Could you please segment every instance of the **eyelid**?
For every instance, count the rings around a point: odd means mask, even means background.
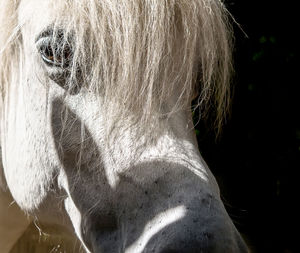
[[[46,66],[45,70],[45,74],[48,75],[49,79],[53,81],[72,95],[78,94],[81,88],[83,82],[83,78],[81,69],[73,61],[73,57],[75,49],[74,40],[74,35],[72,31],[67,32],[61,29],[54,30],[50,27],[39,34],[36,38],[35,43],[39,58],[43,59],[42,60],[43,66]]]
[[[72,46],[69,42],[68,40],[64,40],[64,35],[62,31],[58,30],[57,32],[53,33],[53,30],[45,30],[47,31],[41,33],[37,38],[36,41],[36,45],[39,52],[43,60],[48,66],[53,67],[68,68],[72,59],[71,60],[72,54]],[[54,57],[53,60],[46,56],[46,53],[45,55],[46,50],[52,51]],[[53,38],[54,34],[55,34],[59,35],[54,39]],[[66,56],[66,52],[68,57],[64,57]],[[55,56],[57,56],[57,57],[55,60]],[[59,61],[56,60],[60,59]]]

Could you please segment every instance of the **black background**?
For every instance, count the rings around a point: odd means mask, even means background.
[[[298,188],[300,184],[298,173],[300,166],[300,123],[299,118],[300,98],[298,61],[299,53],[299,23],[300,11],[296,7],[297,1],[275,1],[253,0],[233,1],[228,0],[224,3],[247,35],[247,37],[236,24],[234,25],[235,41],[234,62],[235,60],[234,95],[231,117],[228,121],[219,140],[215,140],[214,131],[210,130],[205,123],[198,124],[197,128],[199,147],[201,152],[217,179],[221,189],[222,198],[229,213],[236,225],[254,252],[279,252],[283,253],[300,252],[299,237],[300,233],[299,222],[300,211],[297,206],[300,199]]]

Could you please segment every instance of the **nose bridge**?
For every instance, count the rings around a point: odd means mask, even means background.
[[[193,197],[188,201],[183,202],[186,211],[183,217],[169,224],[155,234],[148,243],[145,248],[147,253],[153,251],[155,252],[203,252],[207,253],[226,252],[247,252],[243,242],[225,210],[223,205],[219,199],[207,192],[203,191],[203,193]],[[193,195],[192,191],[189,195]]]
[[[128,172],[120,177],[119,192],[121,194],[118,199],[121,202],[119,206],[119,211],[123,212],[121,221],[126,229],[126,253],[149,252],[221,252],[247,252],[246,247],[229,217],[218,195],[211,189],[209,184],[186,168],[176,164],[164,163],[156,164],[160,170],[164,170],[164,174],[151,182],[140,183],[135,181],[134,175],[137,175],[144,170],[148,170],[148,173],[155,173],[156,168],[154,168],[152,163],[140,165],[135,171]]]
[[[186,168],[175,164],[160,163],[144,163],[121,174],[118,185],[109,191],[108,202],[98,201],[97,206],[88,212],[82,207],[80,228],[84,243],[93,253],[104,252],[144,253],[179,252],[248,252],[242,249],[244,244],[226,212],[218,196],[210,189],[209,184]],[[156,169],[164,172],[157,177],[148,178],[146,174],[144,182],[138,180],[145,171],[150,174],[155,174]]]

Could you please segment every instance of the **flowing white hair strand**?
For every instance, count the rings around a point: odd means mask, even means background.
[[[118,112],[118,118],[129,112],[142,122],[148,121],[155,113],[160,112],[167,100],[176,93],[177,99],[167,113],[171,114],[177,110],[190,108],[192,99],[198,95],[198,105],[203,116],[208,111],[215,111],[216,127],[220,129],[230,104],[230,79],[232,71],[231,53],[232,49],[232,33],[227,11],[222,2],[218,0],[81,0],[57,0],[52,3],[53,8],[57,8],[57,16],[53,24],[54,29],[63,29],[68,33],[72,33],[74,46],[73,59],[73,68],[70,80],[75,76],[79,66],[83,75],[87,88],[101,94],[105,105],[115,104],[115,109],[122,105],[122,112]],[[22,51],[17,48],[22,44],[12,40],[18,40],[20,36],[13,36],[19,31],[16,15],[18,0],[3,0],[0,4],[0,82],[2,94],[10,81],[11,61]]]

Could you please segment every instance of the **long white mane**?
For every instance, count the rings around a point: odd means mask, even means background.
[[[229,105],[230,89],[229,82],[232,68],[231,59],[231,30],[227,19],[226,10],[221,1],[217,0],[123,0],[82,0],[64,1],[59,0],[53,1],[53,11],[58,14],[53,25],[53,34],[59,34],[59,29],[63,28],[66,32],[66,42],[70,34],[74,41],[73,66],[70,81],[75,76],[79,65],[85,77],[84,87],[103,94],[105,106],[113,102],[115,108],[122,105],[122,112],[117,113],[119,117],[131,111],[141,122],[146,121],[164,106],[164,101],[176,92],[178,98],[168,110],[168,114],[179,109],[189,108],[192,99],[199,95],[198,103],[202,113],[212,109],[216,115],[216,126],[220,127]],[[17,70],[18,62],[22,61],[22,37],[20,29],[31,17],[23,17],[22,21],[17,15],[20,0],[7,0],[0,3],[0,83],[2,96]]]

